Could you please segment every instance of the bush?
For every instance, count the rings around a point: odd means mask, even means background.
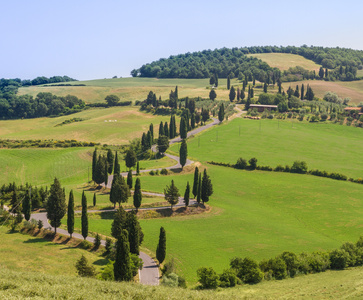
[[[106,238],[105,251],[106,249],[105,254],[106,255],[110,254],[113,247],[113,243],[112,239],[108,238]]]
[[[164,168],[160,171],[161,176],[162,175],[168,175],[168,170]]]
[[[348,255],[347,262],[346,262],[348,267],[351,267],[356,266],[357,262],[357,247],[353,243],[347,242],[343,244],[340,249],[343,250],[345,250]]]
[[[308,166],[307,168],[307,163],[304,161],[296,161],[293,164],[292,168],[291,166],[291,173],[296,173],[305,174],[307,172]]]
[[[178,287],[179,283],[179,279],[178,275],[174,273],[169,273],[171,274],[165,275],[163,277],[161,283],[162,285],[172,287]]]
[[[78,275],[82,277],[95,277],[96,274],[95,269],[93,266],[89,265],[87,260],[83,254],[80,259],[77,261],[75,266],[77,270]]]
[[[325,113],[321,114],[321,119],[322,121],[326,121],[328,117],[329,116]]]
[[[280,255],[281,259],[285,262],[287,272],[290,277],[294,277],[296,274],[298,270],[299,264],[298,258],[297,258],[296,254],[291,252],[285,251]]]
[[[137,276],[138,270],[141,270],[143,267],[143,262],[141,258],[138,255],[130,253],[131,263],[131,269],[133,277]]]
[[[37,224],[39,230],[41,230],[43,228],[43,224],[42,220],[39,220]]]
[[[106,265],[104,269],[100,275],[100,279],[102,280],[109,281],[114,281],[114,261],[109,260],[108,264]]]
[[[283,279],[287,277],[287,268],[286,264],[282,258],[276,257],[278,258],[271,259],[268,261],[269,267],[269,268],[272,272],[274,278],[278,280],[279,280]]]
[[[330,267],[331,269],[340,270],[345,269],[346,265],[347,267],[347,262],[349,255],[345,250],[339,249],[338,250],[334,250],[330,253],[329,257],[330,261]]]
[[[235,168],[238,169],[246,169],[247,167],[247,161],[244,159],[240,157],[241,158],[238,158],[236,165],[235,163]]]
[[[219,277],[213,269],[212,267],[208,268],[202,267],[197,270],[198,281],[201,285],[202,288],[207,289],[214,289],[218,287],[219,283]]]
[[[80,248],[86,250],[91,249],[92,247],[92,243],[88,242],[90,241],[84,240],[78,245],[79,247]]]
[[[151,176],[155,175],[155,173],[152,169],[149,173],[149,175],[153,175]]]
[[[257,158],[251,158],[249,161],[249,166],[250,164],[249,168],[252,170],[255,170],[257,166]]]
[[[179,276],[178,279],[178,287],[185,288],[187,288],[187,286],[185,278]]]
[[[275,167],[274,171],[277,172],[284,172],[285,170],[285,168],[281,165],[279,165]]]
[[[242,280],[243,282],[253,284],[260,282],[263,278],[263,274],[260,269],[257,263],[252,259],[248,258],[244,258],[244,259],[236,257],[236,258],[231,259],[230,264],[231,268],[236,272],[238,278]]]
[[[101,243],[101,238],[99,234],[97,233],[94,240],[94,249],[96,250],[100,247]]]
[[[329,268],[330,264],[329,254],[324,252],[314,252],[308,256],[307,260],[311,270],[314,273],[323,272],[327,269]]]
[[[229,269],[225,269],[221,275],[219,275],[220,282],[220,286],[223,287],[234,287],[237,283],[237,278],[236,274],[233,270]]]
[[[175,270],[175,265],[173,257],[171,260],[164,264],[164,267],[162,268],[161,269],[163,275],[167,275],[174,272]]]
[[[314,115],[312,117],[311,115],[310,122],[318,122],[319,121],[319,117]]]

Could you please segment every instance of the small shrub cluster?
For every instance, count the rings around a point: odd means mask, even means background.
[[[107,103],[90,103],[86,104],[86,107],[94,107],[98,108],[101,107],[106,108],[110,107],[110,105]],[[121,101],[119,102],[114,105],[111,106],[129,106],[133,105],[132,104],[132,101]]]
[[[68,119],[64,121],[63,122],[56,125],[54,126],[57,127],[62,126],[68,124],[70,124],[76,122],[80,122],[86,120],[83,118],[77,118],[79,117],[76,118]]]
[[[198,280],[202,289],[213,289],[218,287],[230,287],[241,283],[256,284],[263,280],[273,280],[271,279],[281,280],[290,277],[294,277],[298,274],[308,274],[324,272],[329,269],[336,270],[342,270],[348,267],[363,266],[363,235],[356,243],[346,242],[338,249],[328,252],[324,252],[302,253],[298,255],[292,252],[286,251],[274,258],[263,260],[258,263],[249,257],[243,258],[236,257],[231,259],[230,264],[230,269],[224,270],[222,274],[218,275],[212,268],[200,268],[197,270]]]
[[[168,175],[168,170],[164,168],[160,171],[161,176],[162,175]]]

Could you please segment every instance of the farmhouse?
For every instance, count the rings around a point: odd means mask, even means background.
[[[272,109],[276,110],[278,106],[276,105],[262,105],[256,104],[252,104],[251,103],[250,108],[257,108],[258,112],[265,112],[263,111],[267,110],[271,111]]]

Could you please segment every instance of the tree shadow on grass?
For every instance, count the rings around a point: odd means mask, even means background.
[[[42,238],[35,238],[33,239],[29,239],[23,242],[24,243],[39,243],[50,242]]]
[[[100,212],[99,214],[101,218],[102,219],[113,220],[114,218],[115,211],[102,211],[104,212]]]
[[[93,265],[102,266],[104,266],[108,264],[109,260],[105,258],[100,258],[102,259],[99,259],[94,262],[93,261]]]

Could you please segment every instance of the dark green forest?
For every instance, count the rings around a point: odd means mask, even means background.
[[[250,81],[252,77],[262,82],[265,82],[274,75],[284,81],[294,81],[308,79],[340,80],[347,81],[362,79],[357,77],[357,70],[363,69],[363,51],[336,47],[336,48],[317,47],[304,45],[300,47],[290,46],[284,47],[270,46],[266,46],[235,48],[230,49],[226,48],[212,50],[208,50],[171,56],[167,59],[163,58],[135,69],[130,72],[133,77],[183,78],[210,78],[213,74],[221,78],[233,78],[237,77],[242,80],[245,75]],[[314,72],[310,72],[301,68],[293,68],[282,73],[277,68],[272,68],[266,63],[256,58],[245,56],[253,53],[288,53],[300,55],[319,64],[326,69],[327,76],[320,76]]]

